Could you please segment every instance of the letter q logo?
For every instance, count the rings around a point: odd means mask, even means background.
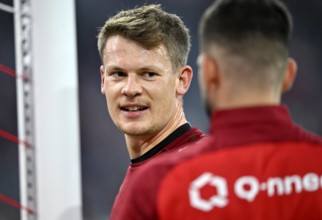
[[[222,177],[213,175],[213,174],[209,172],[205,172],[196,179],[190,184],[189,193],[189,197],[191,206],[197,209],[207,212],[211,210],[215,207],[219,207],[220,208],[225,207],[228,203],[228,198],[227,200],[228,193],[226,179]],[[200,194],[200,190],[207,185],[209,185],[216,188],[217,190],[217,195],[214,195],[207,200],[203,199]]]

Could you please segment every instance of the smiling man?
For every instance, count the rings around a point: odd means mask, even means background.
[[[159,5],[151,5],[120,12],[109,19],[101,29],[98,38],[98,49],[102,60],[101,73],[101,91],[106,97],[108,111],[115,125],[124,133],[127,147],[131,160],[126,176],[114,203],[110,219],[117,219],[127,196],[127,187],[136,172],[144,166],[153,158],[166,152],[175,151],[186,147],[190,144],[196,142],[205,136],[199,129],[191,127],[184,115],[183,106],[183,97],[189,88],[193,76],[192,68],[186,64],[190,46],[190,40],[189,31],[178,16],[163,11]]]

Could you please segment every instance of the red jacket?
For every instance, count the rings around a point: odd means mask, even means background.
[[[271,106],[267,107],[257,107],[220,111],[213,114],[210,130],[210,137],[202,140],[195,146],[174,155],[168,155],[151,162],[138,173],[129,187],[129,194],[122,211],[122,215],[118,219],[129,220],[136,219],[140,220],[159,219],[165,220],[176,219],[237,219],[241,220],[245,219],[322,219],[322,138],[307,132],[293,123],[286,108],[281,106]]]

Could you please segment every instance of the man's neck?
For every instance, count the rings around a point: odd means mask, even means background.
[[[231,93],[227,92],[223,92],[221,93],[222,95],[218,97],[216,109],[227,109],[243,107],[255,106],[272,105],[276,105],[280,104],[280,95],[271,91],[272,92],[260,92],[262,91],[256,92],[240,91],[237,93],[235,92]]]

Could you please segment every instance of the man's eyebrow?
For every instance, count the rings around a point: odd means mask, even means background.
[[[108,66],[108,65],[104,68],[108,70],[119,71],[124,71],[124,69],[120,67],[116,66]]]
[[[156,66],[146,66],[144,67],[139,68],[139,71],[159,71],[162,69]]]
[[[163,69],[162,68],[155,66],[144,66],[142,67],[138,68],[135,70],[139,72],[150,71],[154,71],[159,72]],[[118,66],[111,65],[107,65],[106,67],[105,65],[105,70],[112,71],[124,71],[122,72],[126,71],[125,69]]]

